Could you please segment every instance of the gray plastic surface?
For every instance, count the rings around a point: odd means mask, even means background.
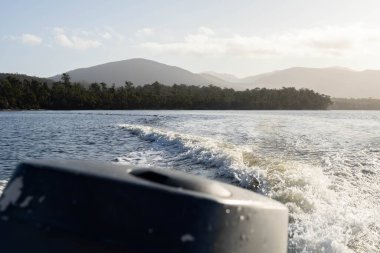
[[[182,173],[165,170],[150,169],[93,162],[58,160],[27,161],[19,165],[0,199],[0,248],[6,252],[107,252],[154,253],[159,252],[234,253],[287,253],[287,243],[288,211],[285,206],[273,200],[252,192],[229,185]]]

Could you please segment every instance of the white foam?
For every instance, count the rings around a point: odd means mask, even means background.
[[[225,179],[232,183],[240,185],[241,187],[248,188],[256,187],[260,180],[260,174],[251,168],[249,168],[244,164],[243,157],[244,152],[239,148],[233,145],[228,145],[222,142],[213,140],[213,139],[167,131],[156,128],[140,125],[135,125],[123,124],[119,126],[129,131],[143,140],[152,142],[156,144],[167,148],[175,153],[175,161],[188,160],[195,164],[202,164],[203,166],[211,169],[216,168],[214,175],[214,179]],[[140,156],[137,163],[141,165],[140,161],[149,159],[145,152],[144,156],[139,152],[131,152],[126,157],[118,158],[124,162],[128,163]],[[147,163],[147,165],[155,165],[160,158],[156,157],[156,161]],[[166,160],[161,157],[164,162]]]
[[[23,182],[23,177],[19,177],[14,179],[13,179],[10,184],[9,184],[7,189],[2,196],[0,203],[0,211],[3,211],[7,209],[10,204],[14,205],[22,194]]]
[[[278,200],[288,206],[290,212],[289,241],[291,252],[379,252],[380,248],[379,240],[380,228],[380,221],[378,213],[379,207],[379,188],[361,179],[358,175],[354,176],[348,173],[335,175],[327,173],[331,169],[299,162],[262,158],[255,156],[255,165],[261,168],[268,185],[268,196]],[[376,180],[377,176],[372,175],[371,180]],[[357,186],[351,184],[357,182]],[[332,164],[336,164],[335,160]]]
[[[370,172],[362,173],[353,173],[346,169],[359,164],[352,164],[356,160],[346,156],[353,154],[340,152],[340,156],[333,152],[331,157],[323,156],[320,165],[298,161],[293,161],[286,157],[263,156],[252,151],[249,146],[227,144],[215,138],[209,138],[176,132],[148,126],[124,124],[120,126],[141,139],[152,143],[152,147],[159,146],[155,149],[131,154],[128,162],[133,163],[136,155],[140,154],[142,164],[146,162],[153,166],[159,164],[163,167],[170,167],[170,163],[162,152],[169,149],[175,159],[182,162],[189,161],[193,164],[200,164],[214,173],[205,175],[247,188],[252,188],[259,181],[262,193],[280,201],[289,207],[291,221],[289,227],[289,252],[380,252],[380,221],[377,214],[380,206],[380,194],[379,187],[374,187],[380,180],[379,175],[372,172],[379,168],[378,159],[367,159],[367,164],[362,169]],[[298,140],[290,145],[306,145],[302,140]],[[366,155],[359,152],[355,156]],[[364,159],[360,156],[359,162]]]
[[[7,181],[5,180],[0,180],[0,197],[6,185]]]

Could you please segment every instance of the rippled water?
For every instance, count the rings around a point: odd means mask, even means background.
[[[380,148],[380,111],[152,111],[85,111],[57,112],[41,111],[37,112],[0,112],[0,191],[17,163],[21,160],[32,158],[70,158],[91,159],[180,170],[229,183],[261,193],[286,204],[290,211],[289,240],[289,252],[380,252]]]

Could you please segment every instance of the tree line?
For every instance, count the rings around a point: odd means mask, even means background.
[[[380,110],[380,99],[368,98],[333,98],[332,101],[333,103],[327,108],[334,110]]]
[[[63,74],[60,82],[49,83],[34,79],[21,79],[10,75],[0,80],[0,109],[41,109],[64,110],[119,109],[236,109],[244,110],[258,109],[326,109],[331,103],[330,97],[320,94],[308,89],[296,89],[292,87],[288,88],[276,89],[257,88],[243,91],[236,91],[232,89],[222,88],[211,85],[207,86],[199,86],[180,84],[168,86],[156,82],[142,86],[136,86],[127,81],[124,86],[118,87],[101,83],[93,83],[86,87],[78,83],[71,83],[69,74]]]

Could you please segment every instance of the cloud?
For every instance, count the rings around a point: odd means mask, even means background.
[[[2,36],[2,40],[14,42],[30,45],[34,46],[39,45],[41,44],[43,40],[42,39],[41,37],[31,34],[23,34],[20,36],[19,34],[18,36],[12,35],[8,35]]]
[[[21,42],[24,44],[36,46],[34,45],[38,45],[42,43],[42,38],[39,37],[35,35],[31,34],[22,34],[21,38]]]
[[[154,30],[152,28],[146,27],[147,28],[143,28],[139,30],[136,32],[136,36],[139,38],[147,37],[148,36],[152,36],[154,34]]]
[[[112,36],[109,32],[105,32],[102,34],[101,35],[104,39],[108,40],[112,38]]]
[[[80,50],[84,50],[92,48],[96,48],[102,45],[102,43],[98,41],[95,40],[85,39],[75,36],[68,37],[68,36],[64,34],[60,34],[55,36],[55,39],[58,44],[64,47],[76,49]]]
[[[103,44],[99,41],[94,39],[85,38],[75,35],[71,35],[73,36],[66,35],[66,33],[65,29],[58,27],[54,29],[55,34],[56,32],[55,39],[56,43],[63,47],[75,49],[80,50],[85,50],[93,48],[97,48]],[[81,31],[81,34],[89,35],[89,33],[87,32]]]
[[[164,53],[184,54],[203,55],[222,55],[226,54],[256,56],[261,55],[269,55],[277,53],[277,47],[258,37],[246,37],[238,35],[234,35],[230,37],[223,37],[217,36],[216,32],[209,28],[205,27],[200,27],[196,33],[186,35],[182,41],[166,43],[158,42],[145,42],[140,44],[141,47],[151,50],[155,52]]]
[[[254,58],[259,57],[299,56],[316,57],[340,57],[360,55],[376,52],[380,53],[379,47],[380,37],[380,29],[368,28],[359,24],[350,26],[342,27],[337,26],[317,27],[306,29],[301,29],[263,36],[255,35],[245,35],[235,34],[221,35],[209,28],[205,27],[201,27],[194,33],[187,34],[183,39],[172,42],[168,42],[146,41],[139,44],[140,47],[157,53],[168,54],[198,55],[205,56],[220,56],[224,55]]]
[[[113,28],[109,26],[104,26],[101,28],[97,29],[99,35],[100,34],[104,39],[108,40],[112,38],[114,40],[123,41],[125,39],[124,35],[120,33]]]
[[[64,34],[58,34],[60,35],[56,35],[55,39],[57,43],[64,47],[74,47],[74,43]]]
[[[216,33],[211,29],[203,26],[199,28],[198,29],[198,33],[206,35],[213,35]]]
[[[21,39],[21,40],[23,44],[34,45],[38,45],[42,43],[42,38],[39,37],[35,35],[31,34],[22,34]]]

